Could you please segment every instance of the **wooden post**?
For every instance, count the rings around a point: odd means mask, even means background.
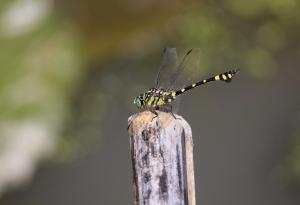
[[[191,129],[187,122],[181,117],[176,114],[176,120],[170,113],[160,112],[157,118],[153,118],[154,114],[148,111],[132,115],[128,121],[128,129],[129,133],[133,171],[133,181],[134,205],[195,205],[195,193],[193,155],[193,146]]]

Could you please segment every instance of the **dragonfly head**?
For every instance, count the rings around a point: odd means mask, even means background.
[[[142,109],[145,103],[144,96],[142,93],[141,95],[137,96],[134,100],[134,104],[140,109]]]

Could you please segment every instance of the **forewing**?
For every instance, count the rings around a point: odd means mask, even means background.
[[[176,48],[165,48],[163,51],[162,58],[162,62],[159,68],[155,84],[156,86],[154,87],[161,89],[168,89],[171,85],[171,84],[174,80],[174,76],[178,75],[177,74],[177,68],[178,70],[177,63],[178,59],[177,55]]]
[[[203,75],[203,71],[204,71],[203,67],[201,64],[201,50],[198,48],[194,48],[192,49],[191,49],[183,56],[181,61],[180,62],[177,66],[176,71],[177,69],[176,74],[173,78],[173,81],[171,82],[172,86],[172,89],[176,89],[174,90],[180,89],[193,83],[195,83],[201,80],[201,75]]]

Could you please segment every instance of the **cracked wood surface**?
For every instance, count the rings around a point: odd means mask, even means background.
[[[193,155],[193,151],[192,134],[191,129],[187,122],[181,117],[176,115],[176,120],[170,113],[159,112],[159,116],[155,118],[151,112],[145,111],[131,116],[128,121],[129,124],[128,129],[130,140],[131,153],[133,170],[133,182],[134,204],[137,205],[195,205],[195,189],[194,178]]]

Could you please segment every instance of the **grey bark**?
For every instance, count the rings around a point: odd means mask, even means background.
[[[170,113],[159,112],[159,116],[155,118],[151,112],[145,111],[131,116],[128,121],[128,128],[130,139],[131,152],[133,171],[133,181],[134,205],[195,205],[195,191],[194,176],[193,153],[192,133],[189,124],[181,117],[176,114],[176,120]]]

